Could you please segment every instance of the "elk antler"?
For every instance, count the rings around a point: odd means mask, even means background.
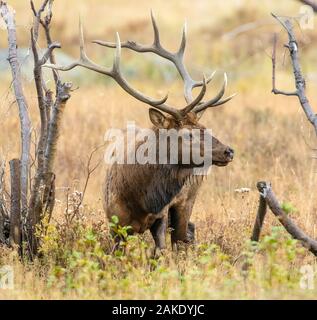
[[[210,107],[213,107],[221,105],[227,102],[233,98],[236,94],[236,93],[233,94],[226,98],[222,100],[221,99],[223,96],[225,92],[227,85],[227,76],[225,72],[224,74],[224,82],[222,87],[218,94],[212,99],[206,102],[200,104],[196,106],[193,110],[193,112],[197,113],[202,111]]]
[[[102,66],[98,65],[88,58],[85,49],[85,44],[84,40],[83,27],[80,19],[79,25],[80,43],[80,56],[78,60],[73,62],[66,66],[62,66],[53,64],[45,64],[42,66],[62,71],[67,71],[79,66],[86,68],[105,75],[109,76],[115,80],[124,90],[137,99],[152,106],[160,109],[165,112],[169,113],[176,116],[174,110],[164,104],[168,97],[168,95],[161,99],[157,100],[148,97],[132,87],[125,79],[122,74],[120,68],[121,48],[121,44],[119,35],[120,34],[116,33],[116,48],[113,65],[111,69],[106,68]]]
[[[151,17],[154,33],[154,41],[152,45],[142,45],[132,41],[128,41],[121,44],[119,34],[116,32],[116,43],[97,40],[92,41],[100,45],[116,49],[112,68],[108,69],[98,65],[89,59],[85,51],[85,47],[82,23],[79,21],[80,45],[80,58],[67,66],[60,66],[52,64],[45,64],[44,67],[48,67],[56,70],[67,71],[79,66],[83,67],[108,76],[112,77],[124,90],[137,99],[173,116],[177,119],[182,119],[188,112],[192,111],[196,113],[210,107],[221,105],[232,99],[234,95],[222,100],[227,84],[227,77],[225,73],[224,78],[224,82],[221,90],[214,98],[206,102],[201,102],[206,92],[206,85],[214,78],[215,71],[206,79],[204,76],[202,81],[194,81],[190,76],[184,64],[183,59],[186,43],[186,24],[184,25],[181,43],[179,49],[176,53],[172,53],[163,48],[160,42],[160,38],[158,28],[154,17],[151,10]],[[151,52],[169,60],[175,65],[184,82],[184,92],[185,100],[189,104],[182,109],[178,109],[170,106],[165,103],[169,95],[167,95],[159,101],[148,97],[132,87],[125,79],[122,74],[120,69],[121,47],[130,49],[139,52]],[[197,97],[193,100],[192,93],[193,88],[202,86],[201,90]]]
[[[183,29],[181,43],[179,48],[174,54],[162,47],[160,40],[160,36],[157,24],[152,11],[151,12],[151,18],[154,34],[154,40],[152,45],[143,45],[133,41],[126,41],[121,44],[122,48],[127,48],[140,53],[151,52],[171,61],[175,66],[184,82],[184,95],[185,99],[188,104],[187,106],[180,110],[182,116],[191,111],[198,112],[210,107],[217,106],[225,103],[233,98],[235,94],[228,97],[223,100],[219,100],[223,97],[227,84],[227,77],[224,73],[224,82],[221,90],[216,97],[206,102],[199,104],[203,98],[206,91],[206,85],[213,79],[215,72],[212,73],[208,78],[201,81],[196,81],[192,79],[188,72],[183,60],[186,44],[187,26],[185,22]],[[94,40],[93,43],[112,48],[116,47],[115,43],[98,40]],[[193,102],[192,89],[199,86],[203,87],[200,93]]]

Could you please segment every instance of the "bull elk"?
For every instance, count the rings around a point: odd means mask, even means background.
[[[215,73],[201,81],[194,81],[189,74],[183,60],[186,43],[186,24],[184,25],[180,47],[176,53],[169,52],[161,45],[159,31],[154,17],[151,11],[151,17],[154,34],[154,41],[152,45],[142,45],[133,41],[121,42],[117,32],[116,37],[116,43],[106,42],[98,40],[92,42],[106,47],[115,48],[114,62],[112,68],[108,69],[95,63],[86,56],[82,24],[80,22],[80,58],[68,66],[46,65],[57,70],[66,71],[80,66],[113,78],[125,91],[138,100],[151,106],[149,110],[149,118],[153,125],[152,129],[158,140],[160,129],[173,129],[178,132],[184,129],[197,129],[205,138],[207,134],[212,141],[212,165],[225,166],[233,160],[234,151],[207,132],[205,127],[199,123],[200,117],[207,108],[219,106],[231,100],[234,95],[223,98],[227,84],[227,77],[224,73],[224,80],[221,89],[216,96],[208,101],[203,102],[207,84],[211,81]],[[113,163],[107,171],[103,189],[104,209],[109,219],[114,215],[118,216],[120,225],[125,226],[130,225],[133,232],[142,233],[149,228],[154,239],[156,249],[165,249],[165,236],[168,223],[172,229],[171,238],[173,245],[179,241],[187,243],[194,240],[194,224],[190,222],[190,218],[195,200],[202,181],[202,176],[194,176],[194,169],[203,165],[194,163],[191,158],[189,163],[184,164],[180,161],[176,164],[169,162],[162,164],[125,164]],[[121,48],[126,48],[140,53],[151,52],[171,61],[175,66],[184,83],[184,96],[187,104],[182,110],[166,104],[167,96],[158,100],[148,97],[132,87],[124,78],[120,69]],[[193,100],[192,91],[196,87],[201,87],[199,94]],[[201,141],[198,145],[200,155],[205,154],[204,145]],[[193,147],[193,136],[190,134],[188,143]],[[178,152],[181,159],[182,149],[179,145]],[[159,144],[155,143],[158,152]]]

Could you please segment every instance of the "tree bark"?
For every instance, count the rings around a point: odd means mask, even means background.
[[[4,244],[5,242],[4,228],[5,218],[4,213],[2,211],[0,207],[0,245],[1,243]],[[0,205],[1,207],[1,203]]]
[[[11,186],[11,197],[10,220],[10,246],[21,248],[21,194],[20,185],[21,163],[19,159],[13,159],[9,162],[10,166]]]
[[[20,69],[20,65],[18,61],[17,52],[18,45],[17,47],[16,29],[14,17],[14,13],[9,10],[5,2],[1,0],[0,5],[0,12],[6,24],[8,33],[8,40],[9,50],[8,61],[10,63],[13,81],[13,85],[16,99],[19,109],[19,114],[21,129],[21,178],[21,202],[23,214],[26,214],[27,210],[28,185],[29,165],[30,141],[31,125],[28,112],[28,106],[23,92]]]
[[[315,114],[309,101],[306,95],[306,85],[304,76],[303,76],[300,64],[298,49],[298,45],[293,28],[292,22],[289,19],[283,20],[279,17],[273,14],[272,15],[284,28],[287,32],[289,40],[288,44],[284,45],[289,49],[290,57],[291,58],[296,90],[293,92],[287,92],[276,89],[275,85],[275,81],[276,45],[276,37],[275,35],[273,47],[272,62],[273,69],[272,74],[272,92],[275,94],[290,95],[297,96],[304,112],[309,122],[313,125],[315,132],[317,137],[317,114]]]
[[[52,112],[52,114],[49,125],[49,129],[46,149],[45,152],[45,164],[44,168],[46,173],[53,172],[53,166],[55,159],[56,154],[58,137],[59,137],[62,118],[63,113],[67,102],[70,97],[70,93],[72,86],[72,84],[68,82],[64,83],[58,81],[57,88],[57,95],[55,103]]]
[[[267,203],[265,198],[261,195],[260,194],[259,205],[255,223],[254,224],[253,233],[252,231],[251,241],[259,241],[259,239],[263,224],[264,220],[267,210]]]
[[[4,231],[4,227],[5,221],[7,218],[6,206],[4,196],[4,188],[5,190],[4,183],[4,168],[3,164],[0,164],[0,244],[3,243],[3,245],[6,241]]]

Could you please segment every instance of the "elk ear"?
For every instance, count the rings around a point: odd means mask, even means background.
[[[151,121],[154,125],[155,126],[159,128],[167,128],[168,126],[168,121],[164,114],[157,110],[153,108],[150,108],[149,111],[149,116]]]

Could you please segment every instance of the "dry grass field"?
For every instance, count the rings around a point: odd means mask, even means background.
[[[249,241],[257,209],[259,195],[255,185],[260,180],[271,181],[275,192],[281,202],[288,207],[291,218],[313,238],[317,238],[317,164],[312,148],[317,145],[314,133],[295,97],[276,96],[271,93],[271,39],[274,32],[279,34],[277,82],[280,89],[291,90],[294,85],[289,57],[282,45],[287,41],[285,33],[269,13],[293,16],[299,15],[300,2],[290,0],[272,1],[239,0],[217,1],[199,0],[145,1],[83,0],[54,0],[53,38],[62,43],[62,51],[77,59],[78,51],[78,16],[82,16],[89,55],[101,64],[112,65],[113,50],[99,47],[89,42],[94,39],[114,40],[115,31],[119,31],[122,40],[132,39],[146,44],[152,40],[150,9],[154,10],[160,28],[162,41],[169,49],[176,49],[180,40],[180,31],[185,18],[188,24],[188,37],[186,63],[193,77],[200,78],[203,72],[218,70],[216,81],[209,85],[210,97],[219,88],[222,72],[227,71],[229,80],[228,94],[238,92],[237,96],[226,105],[206,112],[202,121],[222,141],[235,148],[235,160],[226,167],[215,167],[203,185],[193,211],[192,221],[196,223],[197,243],[178,255],[169,250],[157,260],[150,259],[153,244],[150,233],[126,239],[126,254],[109,254],[108,223],[102,209],[101,185],[104,177],[105,165],[101,164],[91,176],[80,215],[75,222],[67,223],[65,216],[66,199],[76,192],[82,191],[85,183],[87,160],[92,150],[103,142],[105,131],[110,128],[125,128],[127,121],[135,121],[138,126],[150,127],[147,107],[129,96],[111,80],[82,69],[78,74],[63,72],[63,80],[70,79],[79,90],[74,91],[65,111],[55,170],[58,199],[48,234],[43,240],[42,257],[35,261],[22,263],[14,251],[0,247],[0,265],[12,265],[15,273],[15,286],[13,290],[0,290],[0,299],[97,299],[286,299],[316,298],[317,284],[313,290],[300,288],[301,267],[308,264],[317,270],[316,258],[288,235],[270,212],[267,217],[260,243],[254,249]],[[171,103],[183,107],[182,84],[173,68],[165,61],[150,54],[143,55],[123,50],[122,57],[123,70],[131,83],[141,91],[158,98],[168,91]],[[17,107],[15,103],[8,70],[0,70],[0,156],[7,161],[20,155],[20,137]],[[317,19],[315,14],[315,29],[296,30],[300,45],[302,67],[307,80],[307,92],[313,106],[317,106],[317,32]],[[16,10],[20,48],[29,48],[29,29],[32,17],[28,0],[13,0],[9,2]],[[25,77],[24,87],[35,132],[38,128],[35,88],[29,77]],[[258,22],[258,27],[236,34],[231,31],[249,22]],[[241,272],[244,254],[253,262],[248,274]],[[7,48],[6,31],[0,28],[0,49]],[[248,187],[252,191],[244,194],[236,193],[234,189]],[[92,161],[97,162],[104,152],[100,148]]]

